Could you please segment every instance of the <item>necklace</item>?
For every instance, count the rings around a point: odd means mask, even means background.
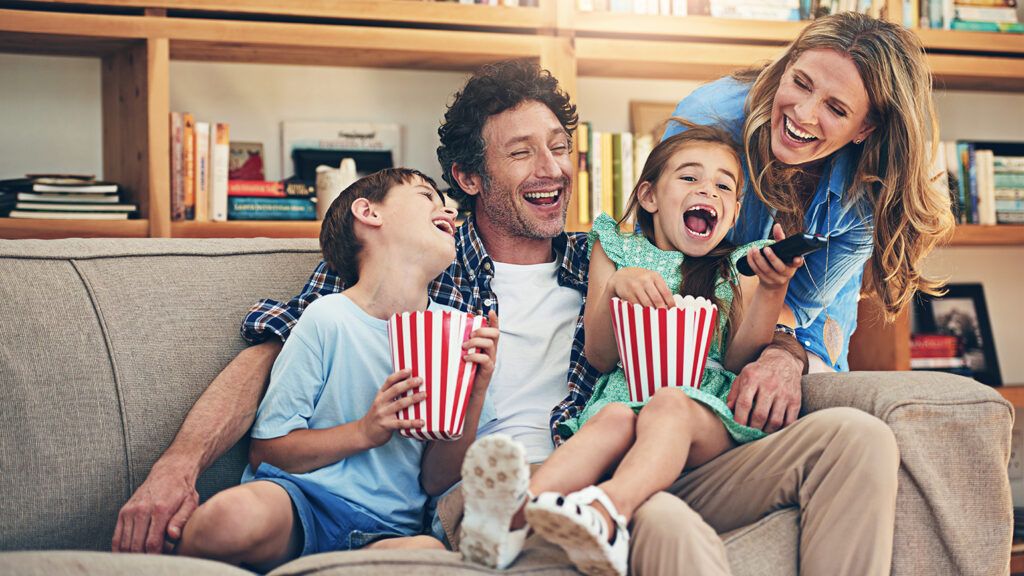
[[[825,321],[823,327],[823,341],[826,352],[829,357],[830,366],[834,367],[842,350],[843,340],[843,332],[838,322],[829,315],[827,302],[824,307]],[[826,230],[825,263],[823,285],[828,286],[830,242],[831,236],[831,200],[826,194]],[[820,299],[822,299],[822,293],[809,269],[807,269],[808,275]]]

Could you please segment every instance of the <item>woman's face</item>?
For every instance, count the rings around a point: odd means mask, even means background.
[[[829,49],[813,49],[803,53],[789,65],[782,77],[773,102],[771,118],[771,150],[776,159],[788,165],[806,165],[827,157],[852,141],[865,139],[874,128],[868,124],[869,100],[864,84],[854,63],[848,56]]]

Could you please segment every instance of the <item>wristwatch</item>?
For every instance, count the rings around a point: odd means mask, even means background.
[[[774,331],[776,333],[784,333],[796,339],[796,332],[794,328],[784,324],[776,324]]]

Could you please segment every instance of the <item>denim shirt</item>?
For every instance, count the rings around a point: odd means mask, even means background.
[[[787,291],[786,304],[792,308],[797,320],[797,338],[809,352],[819,356],[836,370],[848,371],[848,340],[856,328],[858,299],[865,265],[873,250],[873,221],[870,203],[865,199],[857,203],[843,202],[858,159],[858,150],[849,144],[826,159],[824,169],[805,217],[805,232],[829,237],[828,247],[806,256],[806,263],[794,276]],[[742,142],[742,131],[746,115],[744,109],[750,86],[729,76],[702,86],[681,101],[674,114],[697,124],[719,124],[728,130],[738,142]],[[774,210],[765,205],[752,189],[745,158],[742,159],[745,181],[739,220],[727,238],[737,245],[769,237],[774,220]],[[834,364],[830,363],[824,344],[825,306],[830,317],[838,323],[843,333],[842,350]],[[665,133],[666,138],[686,129],[672,124]]]

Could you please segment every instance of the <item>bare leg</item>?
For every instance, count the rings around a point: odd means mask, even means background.
[[[389,549],[428,549],[445,550],[444,545],[438,540],[430,536],[420,535],[418,536],[390,538],[376,541],[366,546],[364,549],[376,549],[380,550]]]
[[[214,559],[234,564],[246,564],[265,571],[296,557],[301,550],[301,524],[296,521],[290,497],[282,487],[272,482],[257,481],[240,485],[219,493],[197,509],[186,525],[179,548],[179,554]]]
[[[636,423],[636,441],[622,460],[612,478],[600,485],[627,521],[631,519],[637,508],[652,495],[669,487],[686,467],[699,466],[732,448],[734,444],[718,416],[705,406],[693,400],[680,390],[672,388],[662,388],[641,411]],[[595,502],[595,507],[607,517],[607,512]]]

